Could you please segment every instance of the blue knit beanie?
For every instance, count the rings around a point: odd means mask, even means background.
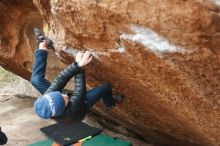
[[[62,115],[65,109],[65,104],[64,99],[62,95],[59,91],[54,91],[56,92],[51,92],[40,97],[35,101],[34,106],[35,113],[40,117],[44,119],[48,119],[52,117],[56,117]]]

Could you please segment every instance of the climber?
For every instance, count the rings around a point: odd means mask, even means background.
[[[55,80],[51,84],[45,77],[47,61],[48,49],[53,48],[53,42],[49,38],[45,37],[39,29],[35,28],[34,30],[37,40],[39,47],[35,52],[35,58],[32,72],[31,83],[42,95],[35,101],[34,106],[35,113],[40,117],[44,119],[52,118],[59,122],[67,122],[71,121],[78,122],[82,120],[85,116],[89,109],[91,109],[94,104],[102,98],[103,102],[107,109],[111,109],[122,102],[125,97],[121,94],[117,94],[113,95],[112,91],[112,87],[108,84],[104,84],[97,87],[89,91],[86,90],[85,73],[83,67],[90,63],[92,60],[92,54],[88,51],[84,52],[80,52],[75,56],[75,61],[67,67],[57,76]],[[72,77],[75,77],[75,88],[71,93],[64,89],[64,88],[68,82]]]
[[[6,144],[8,139],[7,138],[7,137],[4,132],[1,131],[1,126],[0,128],[0,145],[2,145]]]

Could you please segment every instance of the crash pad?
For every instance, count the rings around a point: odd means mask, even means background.
[[[132,143],[128,141],[125,141],[121,139],[116,137],[112,137],[105,135],[100,134],[95,136],[90,139],[88,139],[84,141],[78,142],[71,145],[69,146],[132,146]],[[41,140],[33,144],[27,145],[30,146],[62,146],[58,144],[49,139],[44,139],[46,140]]]
[[[82,145],[83,146],[132,146],[132,143],[128,141],[126,141],[116,137],[113,137],[105,135],[100,134],[96,136],[95,136],[92,138],[83,142]]]
[[[29,146],[52,146],[53,143],[54,142],[49,139],[44,139],[46,140],[40,140],[32,144],[28,145]]]
[[[84,123],[80,122],[78,123],[70,123],[66,124],[62,123],[57,123],[40,129],[46,136],[60,145],[67,146],[77,142],[82,139],[89,137],[94,136],[102,132],[102,130],[88,125]]]

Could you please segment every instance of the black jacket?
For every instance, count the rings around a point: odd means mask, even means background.
[[[62,92],[68,81],[74,76],[75,76],[75,90],[68,94],[70,98],[70,102],[69,103],[65,109],[64,113],[59,117],[57,117],[53,118],[57,121],[62,122],[78,122],[82,120],[85,116],[88,110],[88,108],[85,103],[86,93],[85,73],[84,72],[78,65],[79,64],[75,62],[70,65],[63,71],[62,71],[52,83],[45,93],[46,94],[54,91],[58,91]]]

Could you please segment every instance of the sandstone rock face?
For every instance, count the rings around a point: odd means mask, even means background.
[[[65,66],[58,58],[69,64],[76,51],[87,49],[93,51],[95,60],[86,68],[86,72],[88,85],[92,87],[100,83],[108,82],[112,84],[115,92],[121,92],[125,94],[126,99],[123,105],[111,111],[106,113],[101,105],[97,106],[98,111],[105,116],[114,120],[120,123],[124,126],[142,136],[145,140],[158,145],[184,146],[197,145],[205,146],[220,145],[220,115],[220,33],[219,0],[166,0],[162,1],[158,0],[129,0],[125,1],[119,0],[69,0],[65,1],[59,0],[44,0],[24,1],[2,0],[0,3],[1,14],[0,29],[1,46],[0,51],[0,62],[3,67],[27,79],[31,78],[30,77],[33,60],[34,48],[36,44],[33,36],[32,29],[36,26],[41,27],[43,24],[48,26],[48,30],[47,34],[55,43],[56,49],[54,53],[51,50],[48,65],[48,78],[51,79]],[[65,50],[67,54],[59,53],[63,46],[67,46],[71,48]]]

